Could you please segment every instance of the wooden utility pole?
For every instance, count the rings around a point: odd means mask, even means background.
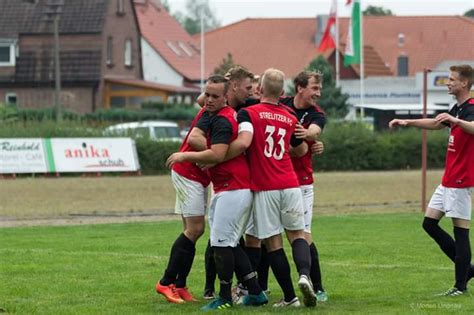
[[[422,129],[422,159],[421,163],[422,169],[422,188],[421,209],[423,213],[426,209],[426,183],[427,161],[427,130]],[[423,108],[422,113],[423,119],[427,118],[427,83],[428,73],[432,71],[426,67],[423,72]]]

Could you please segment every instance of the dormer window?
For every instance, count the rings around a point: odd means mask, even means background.
[[[1,66],[8,67],[15,66],[16,56],[16,40],[4,40],[0,39],[0,68]]]
[[[177,48],[173,42],[167,40],[166,43],[169,48],[178,56],[182,56],[182,55],[181,51]]]

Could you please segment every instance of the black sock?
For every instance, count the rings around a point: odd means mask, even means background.
[[[168,264],[163,277],[160,281],[160,284],[165,285],[169,285],[176,282],[177,277],[179,272],[183,269],[183,265],[187,258],[190,253],[189,249],[194,247],[194,243],[185,236],[182,232],[175,241],[171,249]]]
[[[235,270],[237,277],[243,284],[248,290],[249,294],[256,295],[261,294],[262,290],[258,283],[257,279],[256,274],[252,267],[249,259],[247,255],[243,249],[239,245],[233,249],[234,258],[235,266]]]
[[[310,247],[311,261],[311,270],[310,272],[311,280],[313,284],[315,291],[319,290],[324,291],[322,283],[321,270],[320,271],[319,257],[317,249],[314,243],[314,242],[308,247]]]
[[[423,227],[426,232],[432,237],[439,246],[444,253],[455,263],[456,250],[455,243],[452,237],[439,226],[439,220],[425,217],[423,223]],[[468,281],[474,277],[474,267],[472,264],[469,270],[468,277]]]
[[[455,243],[452,237],[439,226],[439,220],[434,219],[425,217],[423,223],[423,228],[429,235],[439,246],[444,253],[454,262],[455,260],[456,252]]]
[[[252,247],[245,247],[245,252],[247,255],[251,264],[253,272],[254,271],[256,271],[258,267],[260,260],[261,254],[261,250],[260,248]]]
[[[293,252],[293,258],[297,268],[299,275],[306,275],[310,279],[311,258],[309,246],[305,239],[299,238],[300,239],[295,239],[291,245]]]
[[[192,249],[188,249],[187,256],[187,257],[183,263],[181,269],[178,273],[178,275],[176,281],[176,287],[178,288],[182,288],[186,287],[186,281],[189,274],[191,270],[195,256],[196,249],[194,243]]]
[[[220,281],[220,289],[219,296],[223,299],[230,302],[232,301],[231,289],[232,283],[232,278],[234,270],[234,260],[233,249],[230,247],[213,247],[217,273]]]
[[[456,248],[455,267],[455,274],[456,280],[455,287],[462,291],[466,290],[467,283],[469,270],[470,270],[471,252],[469,236],[469,229],[466,229],[458,227],[454,227],[455,244]]]
[[[205,255],[205,273],[206,275],[205,280],[205,291],[210,291],[214,292],[215,290],[215,281],[217,273],[214,258],[214,253],[209,240],[206,248]]]
[[[283,249],[280,249],[275,251],[268,253],[270,264],[274,275],[277,280],[284,294],[284,299],[287,303],[292,300],[296,297],[291,277],[291,272],[289,263],[287,258]]]
[[[267,251],[266,246],[262,244],[261,249],[260,262],[257,269],[258,281],[261,288],[265,291],[268,289],[268,281],[269,271],[270,265]]]

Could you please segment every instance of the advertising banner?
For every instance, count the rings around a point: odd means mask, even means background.
[[[35,173],[44,173],[48,172],[47,165],[47,159],[43,139],[31,138],[18,138],[12,139],[2,138],[0,141],[0,174]]]
[[[46,139],[46,143],[47,150],[51,150],[53,158],[53,163],[50,167],[52,172],[131,172],[138,171],[140,167],[138,162],[135,144],[133,140],[129,138],[55,138],[51,139]]]

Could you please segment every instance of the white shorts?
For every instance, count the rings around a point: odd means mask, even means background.
[[[301,185],[300,188],[302,193],[304,212],[304,222],[305,224],[304,231],[308,233],[311,233],[312,218],[313,214],[314,193],[314,189],[313,185]]]
[[[175,214],[180,214],[184,217],[204,216],[207,202],[208,190],[201,183],[187,179],[173,171],[172,170],[171,175],[172,182],[176,192]]]
[[[251,211],[252,200],[253,194],[250,189],[241,189],[239,190],[225,191],[216,193],[212,198],[209,209],[209,215],[210,237],[211,246],[224,247],[236,247],[245,230]]]
[[[284,229],[293,231],[298,230],[304,230],[305,226],[303,204],[301,189],[299,187],[280,190],[265,191],[255,192],[252,208],[253,221],[249,225],[246,233],[260,239],[265,239],[278,234],[282,233]]]
[[[471,216],[472,204],[471,198],[472,188],[449,188],[439,185],[436,189],[432,196],[430,201],[428,207],[432,209],[438,210],[444,213],[446,217],[463,219],[466,220],[471,220]]]

